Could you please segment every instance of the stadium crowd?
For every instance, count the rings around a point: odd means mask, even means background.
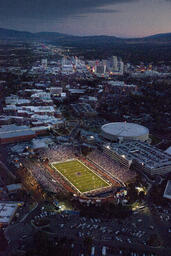
[[[119,162],[114,161],[111,157],[102,152],[98,151],[99,150],[95,150],[88,154],[87,158],[89,159],[96,164],[100,166],[109,174],[111,174],[111,176],[115,177],[120,180],[120,181],[125,182],[135,177],[136,175],[136,173],[130,170],[125,168],[119,164]]]
[[[53,181],[52,178],[46,168],[40,163],[35,161],[31,162],[32,161],[27,161],[25,165],[25,166],[32,174],[37,181],[44,189],[55,193],[63,191],[63,189],[61,185]]]
[[[75,158],[75,155],[73,151],[73,147],[71,146],[56,145],[51,148],[46,149],[41,155],[42,158],[48,158],[49,162],[53,162],[64,161],[70,159]]]
[[[55,145],[55,146],[39,152],[39,154],[36,160],[29,161],[25,161],[25,166],[32,174],[37,181],[45,190],[50,191],[56,193],[65,191],[64,187],[62,185],[62,178],[57,172],[53,171],[53,178],[46,167],[44,163],[44,160],[48,159],[49,163],[53,162],[64,161],[68,159],[74,158],[74,154],[71,146],[67,146]]]

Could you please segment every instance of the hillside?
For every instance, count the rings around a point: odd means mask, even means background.
[[[132,39],[126,38],[118,38],[120,37],[102,35],[96,36],[77,36],[69,35],[61,33],[53,32],[45,32],[33,33],[25,31],[20,31],[0,28],[0,39],[3,40],[40,40],[51,41],[55,41],[58,43],[65,44],[69,44],[77,46],[79,44],[84,44],[101,45],[108,44],[106,45],[119,44],[124,44],[155,43],[161,43],[170,44],[171,42],[171,33],[161,34],[154,35],[142,38],[130,38]]]

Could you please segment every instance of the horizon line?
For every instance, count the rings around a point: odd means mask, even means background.
[[[84,35],[76,34],[69,34],[64,32],[52,31],[46,31],[48,30],[43,31],[33,32],[29,30],[24,30],[9,28],[0,27],[0,29],[9,30],[20,32],[25,32],[33,34],[42,33],[56,33],[70,36],[85,37],[102,36],[106,36],[119,38],[124,39],[132,39],[130,38],[134,39],[143,38],[152,36],[166,34],[170,34],[171,32],[165,32],[149,34],[144,35],[140,36],[134,35],[136,36],[127,35],[123,36],[125,35],[107,34],[88,34]]]

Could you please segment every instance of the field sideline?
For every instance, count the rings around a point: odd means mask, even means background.
[[[107,187],[111,186],[109,183],[99,176],[93,171],[88,167],[80,161],[76,159],[71,159],[73,160],[69,160],[62,162],[55,162],[51,163],[51,166],[59,173],[80,193],[84,193],[93,191]]]

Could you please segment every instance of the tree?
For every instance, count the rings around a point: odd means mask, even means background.
[[[6,249],[8,245],[8,241],[6,239],[4,235],[4,233],[0,228],[0,252],[5,250]]]
[[[84,244],[85,251],[86,255],[90,255],[91,251],[92,243],[93,242],[91,237],[87,236],[86,236],[83,242]]]

